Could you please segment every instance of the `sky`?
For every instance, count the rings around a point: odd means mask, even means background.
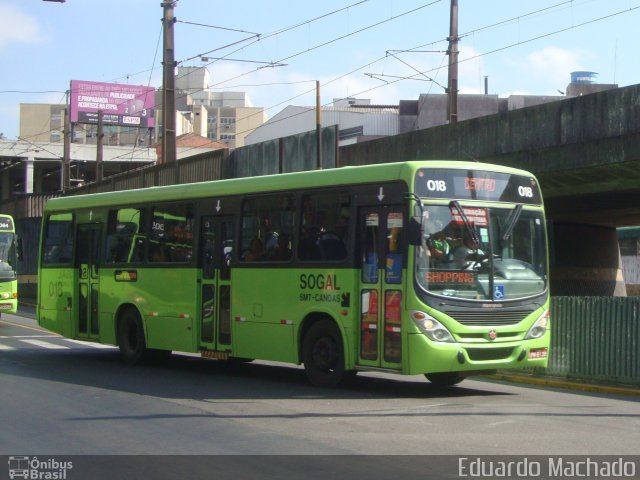
[[[448,45],[451,0],[325,0],[321,3],[296,0],[237,0],[233,3],[208,0],[177,0],[175,8],[175,58],[180,66],[207,66],[211,75],[210,90],[247,92],[254,106],[264,107],[271,118],[288,105],[315,105],[315,81],[320,81],[321,105],[330,105],[334,99],[348,97],[369,99],[376,104],[396,104],[401,100],[415,100],[423,93],[443,93],[447,83]],[[624,86],[640,83],[640,64],[637,50],[640,0],[547,0],[525,1],[503,0],[458,0],[458,32],[460,36],[459,93],[484,93],[485,76],[488,83],[488,93],[506,97],[512,94],[557,95],[566,90],[572,71],[583,70],[597,72],[597,82]],[[160,87],[162,77],[161,0],[68,0],[61,2],[38,0],[0,0],[0,131],[6,139],[18,138],[20,103],[65,103],[71,79]]]

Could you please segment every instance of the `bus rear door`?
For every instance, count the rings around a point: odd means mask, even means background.
[[[226,352],[231,351],[231,279],[230,264],[233,246],[234,220],[233,216],[204,216],[201,218],[200,253],[199,263],[201,288],[199,345],[201,351]]]
[[[80,338],[99,339],[99,307],[98,303],[99,293],[99,268],[101,245],[102,224],[80,224],[77,229],[76,236],[76,257],[75,262],[78,269],[77,295],[78,301],[76,320],[76,336]]]
[[[402,304],[404,229],[404,215],[402,206],[387,205],[375,207],[359,208],[359,229],[361,253],[360,272],[360,297],[359,354],[358,365],[395,369],[401,369],[401,308]]]

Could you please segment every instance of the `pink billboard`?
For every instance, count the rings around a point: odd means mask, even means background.
[[[89,123],[96,124],[98,120],[98,112],[103,111],[103,124],[108,125],[117,125],[135,127],[151,128],[155,126],[154,108],[155,104],[155,89],[151,87],[131,85],[72,80],[71,84],[70,105],[70,122],[75,123]]]

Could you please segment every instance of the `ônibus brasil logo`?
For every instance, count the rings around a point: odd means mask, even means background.
[[[38,459],[38,457],[20,456],[10,456],[8,461],[9,477],[11,480],[20,478],[22,479],[45,480],[67,480],[67,471],[73,468],[72,462],[68,461],[60,461],[50,458],[43,460]]]

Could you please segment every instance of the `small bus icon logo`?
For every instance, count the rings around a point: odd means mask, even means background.
[[[21,478],[28,479],[30,467],[29,466],[29,456],[10,456],[8,461],[9,469],[9,476],[11,480],[17,478]]]

